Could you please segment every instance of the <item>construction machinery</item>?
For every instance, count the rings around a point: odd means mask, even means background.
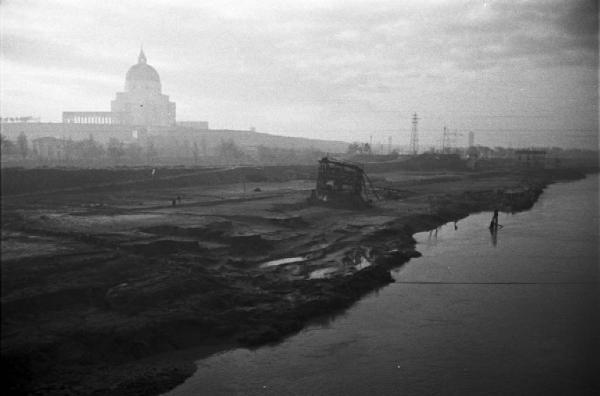
[[[319,160],[319,165],[317,177],[316,188],[312,193],[309,200],[313,203],[325,202],[340,206],[367,206],[372,200],[371,195],[378,199],[379,198],[371,182],[361,166],[348,162],[325,157]]]

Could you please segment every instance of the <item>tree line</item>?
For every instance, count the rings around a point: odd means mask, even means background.
[[[113,137],[105,143],[99,142],[91,135],[85,140],[61,139],[49,137],[31,140],[22,132],[14,141],[0,134],[2,154],[16,161],[38,161],[44,163],[72,163],[91,162],[109,165],[116,164],[128,165],[160,162],[165,160],[178,161],[183,164],[212,165],[235,164],[263,164],[267,165],[288,164],[303,164],[312,163],[327,154],[317,149],[290,149],[261,145],[254,147],[242,147],[232,139],[221,139],[217,145],[209,147],[204,138],[194,141],[182,140],[166,137],[150,137],[132,142],[125,142]]]

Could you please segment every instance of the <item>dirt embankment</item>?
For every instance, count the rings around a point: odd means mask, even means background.
[[[25,194],[56,192],[70,190],[81,190],[92,191],[102,189],[159,188],[177,188],[193,185],[213,185],[248,182],[281,181],[302,178],[313,179],[317,173],[313,166],[267,166],[263,167],[251,166],[228,167],[224,168],[198,167],[191,168],[177,167],[168,168],[164,167],[142,167],[134,168],[130,167],[97,169],[65,168],[37,168],[33,169],[15,168],[1,168],[2,196]]]
[[[316,176],[316,167],[312,165],[290,165],[286,166],[241,166],[219,167],[133,167],[98,168],[83,169],[79,168],[0,168],[2,196],[74,190],[122,189],[135,188],[176,188],[194,185],[212,185],[236,183],[292,180],[301,178],[313,180]],[[363,164],[366,172],[371,173],[404,170],[416,171],[447,170],[462,171],[466,170],[465,164],[456,156],[434,156],[424,155],[406,161],[368,162]]]
[[[564,171],[478,177],[470,175],[454,180],[398,183],[395,187],[411,190],[406,198],[391,198],[363,211],[307,206],[305,190],[289,191],[276,197],[258,192],[253,198],[232,200],[216,207],[193,201],[174,208],[144,209],[143,215],[115,205],[110,213],[68,208],[68,199],[58,207],[40,197],[3,202],[3,221],[2,298],[2,366],[13,392],[47,394],[156,394],[168,390],[194,371],[190,362],[199,356],[174,357],[180,351],[201,346],[253,346],[273,342],[302,328],[310,320],[339,312],[366,294],[393,281],[389,270],[418,255],[412,235],[483,210],[501,209],[515,211],[530,208],[547,184],[560,178],[581,177],[578,173]],[[161,193],[161,188],[153,188],[144,194]],[[111,203],[120,199],[111,195]]]

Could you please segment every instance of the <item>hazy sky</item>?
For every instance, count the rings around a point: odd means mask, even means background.
[[[464,135],[456,137],[456,143],[464,146],[469,130],[475,131],[476,143],[517,147],[535,145],[584,147],[598,146],[598,9],[596,0],[479,1],[324,1],[185,1],[181,0],[107,1],[1,0],[1,28],[0,95],[2,116],[41,116],[43,121],[60,121],[62,111],[108,111],[116,91],[122,91],[126,70],[135,63],[142,43],[149,62],[159,71],[164,93],[177,103],[177,120],[208,120],[212,128],[246,129],[254,125],[261,132],[341,140],[385,142],[391,135],[395,144],[408,145],[412,112],[418,112],[421,148],[440,144],[443,125]]]

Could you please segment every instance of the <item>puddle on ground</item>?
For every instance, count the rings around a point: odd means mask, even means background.
[[[327,277],[332,273],[338,270],[334,267],[327,267],[325,268],[319,269],[314,271],[309,274],[309,279],[322,279]]]
[[[372,264],[365,256],[361,256],[359,261],[354,266],[354,268],[358,271],[359,271],[372,265]]]
[[[261,268],[276,266],[287,264],[300,262],[308,260],[304,257],[291,257],[289,258],[285,258],[274,260],[269,261],[264,263],[260,265],[260,269]]]
[[[359,271],[372,265],[372,264],[369,258],[370,256],[370,250],[362,248],[354,250],[348,254],[344,257],[343,262],[346,268],[352,268],[357,271]]]

